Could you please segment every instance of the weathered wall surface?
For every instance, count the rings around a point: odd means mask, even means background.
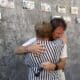
[[[14,0],[15,4],[15,8],[13,9],[0,7],[1,15],[2,13],[2,18],[0,22],[0,80],[27,80],[27,69],[25,65],[24,64],[24,56],[17,56],[14,51],[15,47],[20,45],[26,41],[28,39],[34,36],[34,24],[38,21],[45,20],[49,20],[51,15],[67,15],[71,16],[72,19],[70,23],[68,23],[68,28],[66,33],[68,36],[68,54],[69,56],[65,71],[67,80],[80,80],[80,48],[80,24],[76,23],[75,21],[76,15],[71,15],[70,12],[71,0],[34,0],[36,4],[36,6],[35,10],[30,11],[22,8],[22,0]],[[51,5],[52,8],[52,12],[41,12],[40,9],[40,3],[41,1],[46,2]],[[59,14],[56,10],[56,6],[58,5],[62,5],[67,7],[67,14]],[[80,7],[80,0],[73,0],[73,5],[76,6]],[[79,13],[80,15],[80,10]]]

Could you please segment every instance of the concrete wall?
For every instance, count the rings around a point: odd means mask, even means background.
[[[80,7],[80,0],[72,0],[73,2],[73,4],[70,3],[72,3],[71,0],[34,0],[36,5],[36,6],[35,10],[30,11],[22,8],[22,0],[14,0],[15,6],[15,8],[13,9],[0,7],[1,15],[2,13],[2,18],[0,22],[0,80],[27,80],[27,69],[25,65],[24,64],[24,56],[19,56],[15,55],[14,48],[20,45],[30,38],[34,36],[34,27],[33,27],[36,22],[37,24],[37,21],[45,20],[49,20],[51,15],[67,15],[71,16],[71,20],[72,19],[70,23],[66,23],[68,24],[68,28],[66,32],[66,33],[68,37],[68,55],[69,55],[67,64],[65,70],[67,80],[80,80],[80,48],[80,35],[79,37],[80,32],[80,28],[79,26],[80,24],[75,22],[76,15],[71,15],[70,10],[71,5]],[[41,12],[40,9],[40,3],[41,1],[46,2],[51,5],[52,9],[52,12]],[[57,5],[61,5],[66,6],[67,10],[67,14],[61,14],[57,12],[56,7]],[[79,13],[80,15],[80,10]]]

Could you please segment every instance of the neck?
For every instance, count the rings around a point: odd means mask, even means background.
[[[50,39],[48,38],[41,38],[37,37],[38,40],[48,41]]]

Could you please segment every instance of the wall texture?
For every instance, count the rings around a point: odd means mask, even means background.
[[[66,32],[66,33],[68,37],[68,59],[67,64],[65,70],[66,76],[66,80],[80,80],[80,48],[80,28],[80,24],[75,22],[76,15],[71,15],[70,10],[71,5],[74,6],[78,6],[80,9],[80,0],[34,0],[35,2],[36,7],[35,10],[29,11],[31,10],[23,9],[22,6],[22,0],[14,0],[15,6],[15,8],[13,9],[0,7],[1,15],[2,13],[2,18],[0,22],[0,80],[27,80],[27,73],[28,71],[25,65],[24,64],[24,56],[19,56],[15,55],[14,48],[24,43],[25,41],[34,36],[34,27],[33,27],[36,22],[37,24],[37,21],[45,20],[49,20],[51,15],[67,15],[71,16],[71,20],[72,19],[70,23],[66,23],[68,24],[68,28]],[[41,1],[45,2],[51,5],[52,8],[52,12],[41,12],[40,9],[40,3]],[[56,7],[57,5],[61,5],[66,6],[67,10],[67,14],[61,14],[56,11]],[[80,10],[79,13],[80,15]]]

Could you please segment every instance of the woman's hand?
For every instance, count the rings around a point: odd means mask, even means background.
[[[35,44],[31,45],[27,47],[26,46],[26,50],[30,51],[28,52],[37,53],[41,53],[45,51],[45,48],[40,44]]]
[[[67,36],[65,35],[61,35],[63,36],[59,39],[63,40],[64,43],[67,43]]]
[[[27,54],[29,52],[31,52],[35,54],[36,52],[38,54],[39,52],[39,54],[45,51],[45,49],[42,45],[38,44],[32,44],[34,45],[24,46],[20,46],[15,49],[16,54],[18,54],[18,55],[26,53]]]
[[[41,64],[41,67],[46,70],[50,72],[50,71],[54,71],[56,66],[56,65],[50,62],[45,62]]]

